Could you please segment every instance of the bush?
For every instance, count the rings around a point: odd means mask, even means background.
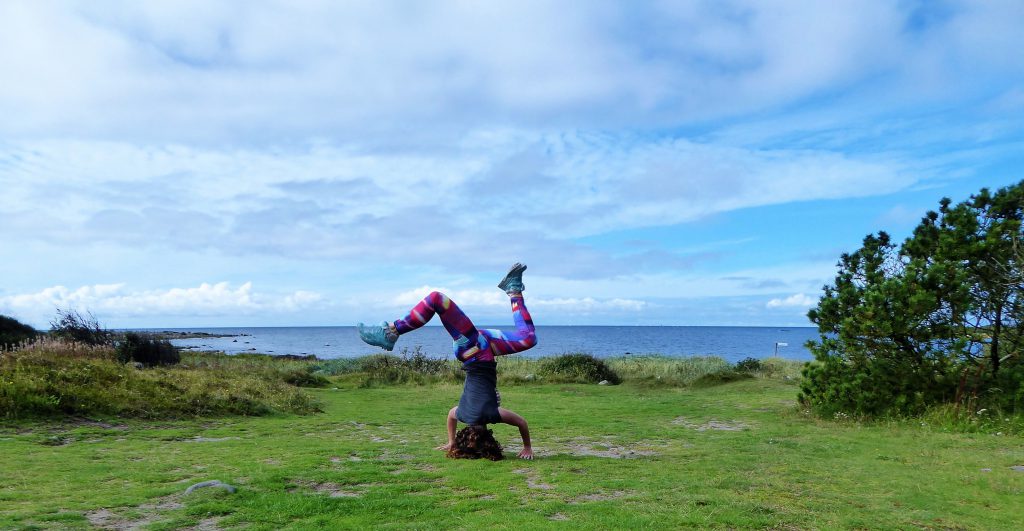
[[[611,384],[619,384],[623,379],[603,361],[589,354],[581,353],[568,353],[553,357],[542,359],[539,363],[538,372],[546,376],[550,381],[572,383],[598,383],[602,381],[607,381]]]
[[[423,384],[444,379],[458,380],[464,377],[458,369],[447,360],[428,357],[418,345],[411,351],[405,347],[399,356],[388,354],[373,355],[359,359],[358,371],[367,374],[363,385],[411,383]]]
[[[762,370],[762,364],[760,360],[748,357],[736,363],[735,371],[749,373],[757,372]]]
[[[692,384],[695,387],[709,387],[723,384],[741,380],[753,378],[753,375],[748,372],[739,372],[735,370],[728,369],[704,375],[696,379]]]
[[[363,358],[338,358],[334,359],[322,360],[311,366],[315,374],[323,376],[334,376],[358,372],[362,369]]]
[[[180,353],[169,341],[156,339],[132,332],[127,332],[116,346],[117,357],[122,363],[137,362],[145,366],[168,365],[178,364],[180,360]]]
[[[828,417],[841,413],[859,417],[879,417],[916,415],[922,413],[931,405],[952,402],[955,396],[956,382],[948,369],[937,367],[931,368],[924,362],[893,358],[862,358],[846,361],[837,356],[819,356],[817,361],[808,363],[802,372],[801,393],[797,396],[801,403]]]
[[[102,328],[94,316],[90,313],[84,316],[75,310],[62,310],[58,309],[56,317],[51,322],[51,336],[59,340],[77,342],[97,346],[113,344],[113,337],[110,332]]]
[[[0,315],[0,351],[8,347],[15,347],[36,337],[39,333],[32,327],[22,323],[11,317]]]
[[[283,381],[288,384],[300,387],[326,387],[330,382],[326,377],[315,373],[316,366],[307,366],[309,367],[291,369],[283,372]]]

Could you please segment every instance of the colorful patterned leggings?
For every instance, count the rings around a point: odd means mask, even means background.
[[[407,316],[394,322],[395,327],[400,335],[421,327],[429,321],[435,314],[439,315],[443,325],[454,340],[454,354],[462,362],[478,361],[494,361],[494,355],[505,355],[526,350],[536,345],[535,328],[522,296],[512,297],[511,304],[516,332],[506,332],[495,329],[478,329],[454,302],[444,294],[434,291],[413,308]]]

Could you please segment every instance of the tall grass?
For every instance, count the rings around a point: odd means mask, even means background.
[[[384,385],[404,384],[425,385],[444,381],[459,382],[464,378],[458,362],[434,358],[427,355],[418,346],[413,349],[403,348],[400,354],[380,354],[351,359],[339,359],[327,360],[314,364],[316,375],[344,376],[349,380],[354,380],[362,387],[370,387]]]
[[[586,353],[576,352],[557,356],[533,359],[517,356],[501,357],[497,365],[499,385],[509,385],[551,382],[568,383],[598,383],[602,381],[650,386],[686,386],[706,384],[744,377],[767,378],[793,380],[798,379],[803,362],[776,358],[762,359],[756,369],[740,370],[722,358],[714,356],[702,356],[679,358],[656,355],[617,357],[598,359]],[[335,359],[316,362],[317,374],[339,377],[362,386],[397,384],[413,384],[422,385],[440,382],[459,382],[464,378],[460,362],[453,360],[431,359],[417,349],[403,351],[398,355],[386,354],[344,359]],[[615,374],[603,372],[602,365]]]
[[[214,355],[188,355],[183,365],[140,369],[118,362],[114,348],[48,339],[36,342],[15,351],[0,353],[0,417],[9,418],[57,415],[106,415],[151,418],[168,418],[213,415],[262,415],[278,411],[304,414],[318,411],[318,406],[312,398],[290,383],[324,383],[323,378],[312,378],[309,368],[273,367],[270,362],[255,362],[241,358],[229,361]]]

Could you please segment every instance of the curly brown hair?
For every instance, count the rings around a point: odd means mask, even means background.
[[[502,446],[493,438],[493,432],[482,425],[471,425],[464,428],[457,433],[454,443],[447,452],[447,457],[473,459],[485,458],[494,461],[502,460],[504,458]]]

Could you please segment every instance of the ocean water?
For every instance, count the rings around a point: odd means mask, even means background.
[[[641,326],[537,326],[538,345],[518,355],[533,358],[572,352],[585,352],[600,357],[651,354],[679,357],[699,355],[717,355],[733,363],[747,357],[762,358],[774,355],[797,360],[811,360],[812,356],[803,345],[809,340],[819,338],[815,327],[777,328],[773,327]],[[380,349],[365,344],[359,338],[355,327],[259,327],[255,328],[195,328],[166,330],[229,334],[235,337],[179,339],[171,340],[175,346],[201,350],[219,350],[230,354],[248,352],[275,354],[315,355],[321,359],[348,358],[384,352]],[[403,348],[414,349],[418,347],[430,357],[452,357],[452,340],[441,326],[427,326],[399,338],[394,353],[400,353]],[[500,326],[482,326],[479,328],[508,328]]]

